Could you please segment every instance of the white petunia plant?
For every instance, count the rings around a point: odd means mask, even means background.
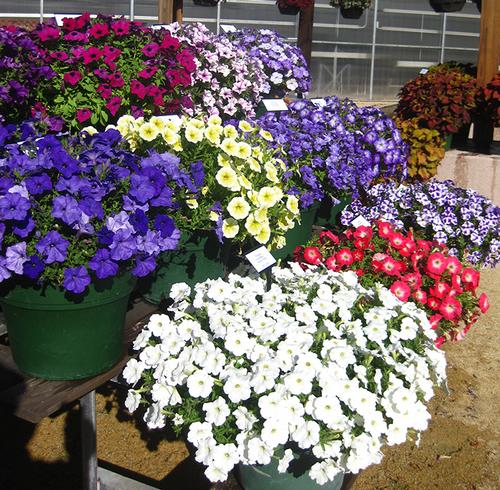
[[[267,292],[265,280],[231,274],[227,280],[208,280],[195,286],[192,294],[187,284],[175,284],[170,294],[174,302],[168,314],[155,314],[133,344],[138,356],[127,364],[123,376],[131,386],[125,405],[131,413],[143,404],[147,407],[143,417],[150,428],[163,428],[168,422],[196,448],[196,460],[206,466],[205,474],[212,482],[225,480],[234,465],[266,465],[273,461],[281,472],[286,472],[295,457],[306,451],[313,459],[308,475],[320,485],[332,480],[340,472],[356,472],[382,460],[381,446],[398,444],[426,429],[430,416],[425,404],[433,397],[433,386],[446,380],[444,354],[433,346],[435,335],[424,312],[413,303],[402,303],[384,286],[364,289],[353,272],[339,273],[317,269],[302,270],[296,263],[288,269],[274,268],[271,288]]]

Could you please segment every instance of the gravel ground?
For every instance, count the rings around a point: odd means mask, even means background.
[[[439,390],[432,403],[433,417],[428,431],[424,433],[419,447],[410,443],[388,449],[382,464],[369,468],[360,475],[352,488],[356,490],[390,489],[395,490],[454,489],[495,490],[500,488],[499,438],[500,402],[498,390],[499,366],[499,344],[496,337],[500,320],[500,309],[496,303],[500,298],[500,270],[483,272],[481,288],[489,295],[492,306],[488,314],[477,323],[463,342],[447,346],[449,385],[449,395]],[[201,490],[210,488],[200,468],[190,459],[184,442],[175,440],[172,434],[160,431],[146,431],[141,421],[128,415],[121,409],[124,391],[107,384],[97,395],[98,454],[102,465],[116,469],[163,489],[176,490]],[[0,437],[0,456],[3,469],[0,473],[0,490],[79,490],[80,484],[79,419],[78,408],[76,404],[69,410],[45,419],[36,426],[1,412]],[[217,488],[226,490],[239,488],[233,480]]]

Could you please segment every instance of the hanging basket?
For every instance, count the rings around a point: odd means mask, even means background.
[[[477,8],[479,12],[481,12],[482,4],[482,0],[472,0],[476,5]]]
[[[364,11],[364,9],[360,7],[342,7],[341,5],[340,10],[342,17],[349,19],[359,19],[362,15]]]
[[[118,362],[123,354],[123,326],[129,297],[136,282],[128,273],[120,276],[90,284],[86,295],[70,295],[61,289],[52,287],[42,287],[29,284],[17,284],[7,291],[3,291],[0,301],[6,319],[8,335],[13,358],[20,370],[31,376],[51,380],[72,380],[85,378],[96,375],[109,369]]]
[[[291,15],[295,16],[296,15],[300,12],[300,8],[299,7],[286,5],[285,6],[281,5],[278,5],[278,8],[281,14],[286,15]]]
[[[431,6],[435,12],[442,13],[447,13],[460,11],[464,6],[467,0],[429,0]]]

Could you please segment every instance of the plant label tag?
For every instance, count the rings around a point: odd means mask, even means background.
[[[326,100],[323,98],[314,98],[316,99],[311,99],[311,101],[314,105],[318,107],[322,107],[326,106]]]
[[[288,110],[288,106],[287,105],[283,99],[263,99],[262,101],[267,111],[271,112],[280,111],[284,111]]]
[[[246,254],[246,258],[255,269],[259,273],[263,271],[276,263],[276,259],[272,255],[263,245],[255,250],[252,251]]]
[[[181,120],[180,116],[176,115],[161,115],[159,116],[155,116],[159,119],[167,121],[173,121],[174,123],[181,124],[182,120]]]
[[[363,216],[359,215],[351,222],[351,226],[355,227],[356,228],[361,226],[370,227],[371,227],[371,225]]]
[[[220,26],[223,31],[226,32],[236,32],[237,30],[235,26],[234,25],[222,24]]]
[[[151,24],[149,27],[154,30],[159,30],[164,28],[166,29],[171,26],[168,24]]]
[[[419,73],[419,74],[423,74],[422,75],[427,73],[428,71],[428,69],[426,68],[422,68]]]

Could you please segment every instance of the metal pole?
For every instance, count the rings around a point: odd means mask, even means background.
[[[376,36],[378,25],[378,0],[375,0],[374,11],[372,37],[371,63],[370,68],[370,76],[369,95],[369,99],[373,100],[374,71],[375,67],[376,42]]]
[[[40,0],[40,23],[43,23],[44,15],[44,0]]]
[[[81,434],[82,450],[83,490],[97,490],[97,466],[96,443],[96,407],[95,390],[80,398]]]
[[[447,14],[445,13],[443,14],[442,27],[441,45],[440,58],[440,63],[444,63],[445,45],[446,36],[447,20]]]
[[[130,21],[132,21],[134,20],[135,12],[134,13],[135,2],[134,0],[130,0],[130,6],[129,17]]]
[[[220,33],[220,28],[221,10],[221,2],[219,2],[217,3],[216,12],[216,34],[219,35]]]

